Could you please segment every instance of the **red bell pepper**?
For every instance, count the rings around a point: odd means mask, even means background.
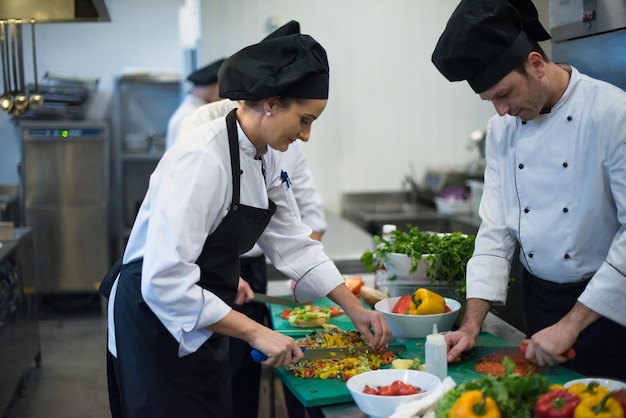
[[[392,313],[401,314],[409,314],[410,310],[411,300],[412,295],[408,295],[404,296],[401,296],[400,298],[392,310]]]
[[[620,389],[618,390],[613,392],[613,397],[621,406],[624,411],[624,412],[626,416],[626,389]]]
[[[538,418],[572,418],[576,408],[581,401],[581,399],[578,395],[569,392],[565,389],[554,389],[540,396],[537,400],[535,406],[535,416]]]

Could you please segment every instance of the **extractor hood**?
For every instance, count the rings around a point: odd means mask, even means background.
[[[33,19],[38,23],[57,23],[80,22],[107,22],[111,21],[107,8],[105,4],[104,0],[0,0],[0,20],[19,19],[27,21]]]

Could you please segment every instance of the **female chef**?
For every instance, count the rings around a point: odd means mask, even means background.
[[[302,302],[326,295],[343,308],[358,329],[375,348],[383,349],[392,332],[379,313],[365,309],[344,284],[341,274],[325,254],[321,242],[310,239],[311,230],[301,222],[288,177],[280,171],[279,154],[297,139],[308,141],[312,124],[324,110],[328,96],[329,69],[325,49],[310,36],[300,34],[298,23],[292,21],[259,43],[245,48],[226,60],[219,72],[220,96],[241,102],[241,107],[214,121],[194,127],[164,155],[151,177],[148,188],[129,238],[119,276],[114,272],[103,281],[102,289],[111,286],[108,309],[109,314],[108,365],[110,406],[114,418],[121,417],[232,417],[232,405],[227,336],[240,338],[267,355],[266,365],[276,367],[293,364],[303,357],[294,339],[273,331],[231,308],[238,293],[247,292],[246,300],[251,299],[249,287],[239,281],[239,257],[257,242],[278,269],[295,280],[294,297]]]

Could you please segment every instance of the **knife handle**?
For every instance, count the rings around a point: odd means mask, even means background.
[[[256,363],[260,363],[268,359],[268,356],[256,349],[251,350],[251,355],[253,359]],[[305,351],[305,347],[304,346],[300,346],[300,347],[303,353]]]

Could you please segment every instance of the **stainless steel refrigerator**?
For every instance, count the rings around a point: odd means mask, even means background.
[[[95,292],[97,285],[110,264],[109,187],[109,125],[104,121],[39,121],[21,123],[22,143],[22,199],[25,225],[32,228],[33,234],[36,286],[39,293]]]

